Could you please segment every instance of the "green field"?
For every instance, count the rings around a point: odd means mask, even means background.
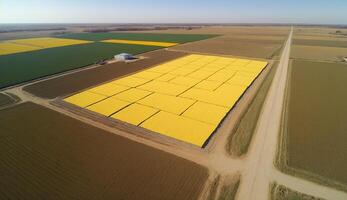
[[[6,87],[32,80],[42,77],[89,65],[104,59],[110,58],[115,55],[124,52],[134,54],[134,55],[158,49],[162,47],[140,45],[120,44],[102,43],[97,41],[108,39],[148,40],[154,41],[182,43],[210,38],[217,35],[201,35],[179,34],[161,34],[139,33],[77,33],[73,34],[65,34],[58,37],[96,41],[95,43],[54,48],[0,56],[0,89]]]
[[[109,58],[119,53],[125,52],[133,54],[139,54],[161,48],[159,47],[139,45],[116,44],[102,43],[97,42],[88,44],[70,46],[54,48],[22,53],[0,56],[0,88],[1,88],[28,81],[42,77],[77,68],[92,64],[97,61]]]
[[[280,168],[293,173],[314,179],[320,182],[328,184],[333,181],[342,184],[347,185],[347,158],[345,154],[347,151],[347,95],[346,91],[347,79],[347,64],[319,62],[301,61],[294,60],[291,66],[291,73],[288,98],[284,120],[283,135],[284,149],[280,159]]]
[[[94,41],[98,41],[110,39],[136,40],[151,41],[167,42],[180,43],[184,43],[189,42],[206,39],[213,37],[215,37],[218,35],[207,35],[185,34],[169,34],[147,33],[73,33],[71,34],[67,34],[59,36],[59,37],[64,38],[77,39]]]

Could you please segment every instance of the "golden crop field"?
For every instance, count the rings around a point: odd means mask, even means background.
[[[123,40],[115,39],[112,39],[108,40],[103,40],[102,42],[110,43],[127,44],[144,45],[149,46],[153,46],[168,47],[177,45],[179,43],[163,42],[150,41],[132,40]]]
[[[41,48],[33,46],[30,46],[18,44],[8,42],[4,41],[6,42],[0,42],[0,55],[6,55],[16,53],[18,53],[30,51],[41,49]]]
[[[75,105],[114,119],[138,126],[176,139],[202,147],[228,112],[232,109],[235,104],[247,88],[266,66],[267,62],[226,57],[201,55],[193,54],[157,66],[137,73],[87,90],[66,98],[65,101]]]
[[[33,38],[23,39],[11,40],[12,43],[20,44],[25,45],[33,46],[37,46],[41,48],[48,48],[65,46],[90,43],[93,41],[89,41],[72,39],[58,38],[43,37],[41,38]]]
[[[74,39],[54,38],[47,37],[44,37],[40,38],[30,38],[26,39],[8,40],[0,43],[0,55],[5,55],[24,52],[37,50],[49,48],[66,46],[82,44],[90,43],[93,41],[78,40]]]

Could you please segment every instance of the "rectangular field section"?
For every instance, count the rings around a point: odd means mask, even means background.
[[[103,40],[102,42],[112,43],[119,44],[128,44],[143,45],[152,46],[167,47],[174,46],[178,44],[179,43],[165,42],[148,41],[134,40],[123,40],[112,39],[108,40]]]
[[[0,43],[0,88],[7,87],[12,85],[29,81],[46,76],[89,65],[110,58],[119,53],[124,53],[137,54],[146,52],[187,42],[205,39],[217,36],[215,35],[164,34],[140,33],[75,33],[73,34],[66,34],[55,37],[48,37],[8,40]]]
[[[136,200],[140,199],[163,200],[194,200],[198,199],[208,177],[208,169],[192,162],[162,151],[116,135],[36,104],[30,103],[25,103],[0,111],[0,170],[1,174],[0,185],[0,199],[40,199],[53,196],[58,199],[117,199]]]
[[[65,38],[85,40],[92,41],[99,41],[112,39],[123,40],[131,40],[148,41],[165,42],[174,43],[178,43],[182,44],[183,43],[190,42],[207,39],[210,38],[215,37],[218,35],[206,34],[171,34],[149,33],[138,33],[118,32],[112,32],[108,33],[77,33],[65,34],[58,37],[63,38]]]
[[[267,62],[226,57],[200,55],[194,54],[168,62],[146,70],[86,90],[65,99],[65,101],[75,105],[103,115],[109,117],[128,123],[189,143],[202,147],[208,139],[224,117],[267,64]]]
[[[346,155],[347,149],[347,94],[346,90],[347,80],[347,65],[343,64],[323,62],[299,61],[293,61],[290,83],[289,100],[285,117],[285,129],[287,149],[286,148],[288,164],[291,169],[299,169],[297,173],[305,171],[320,177],[324,177],[347,185],[347,159]]]
[[[27,81],[62,72],[78,68],[92,64],[97,61],[112,57],[116,54],[126,52],[133,54],[137,54],[159,49],[160,47],[140,45],[116,44],[96,42],[86,44],[63,46],[64,47],[41,49],[39,50],[22,53],[0,56],[0,88],[9,86]],[[48,44],[51,46],[54,44]]]
[[[0,56],[2,55],[6,55],[15,53],[19,53],[23,52],[32,51],[40,49],[42,49],[38,47],[25,45],[12,43],[7,41],[3,41],[5,42],[0,42]]]
[[[74,39],[54,38],[46,37],[42,37],[44,38],[30,38],[26,39],[8,40],[1,42],[0,43],[0,55],[9,55],[9,54],[25,52],[43,49],[57,47],[67,46],[74,45],[91,43],[91,41],[87,41]]]

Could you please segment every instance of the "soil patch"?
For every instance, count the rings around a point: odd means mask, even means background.
[[[197,199],[208,177],[207,169],[191,162],[164,152],[110,133],[33,103],[25,103],[0,111],[0,169],[2,176],[0,183],[0,199],[39,199],[53,197],[60,199],[131,199],[180,199],[184,200]]]

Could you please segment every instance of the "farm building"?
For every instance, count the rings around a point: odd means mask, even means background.
[[[114,58],[118,61],[124,61],[136,59],[135,58],[133,55],[126,53],[120,53],[122,54],[115,55]]]

